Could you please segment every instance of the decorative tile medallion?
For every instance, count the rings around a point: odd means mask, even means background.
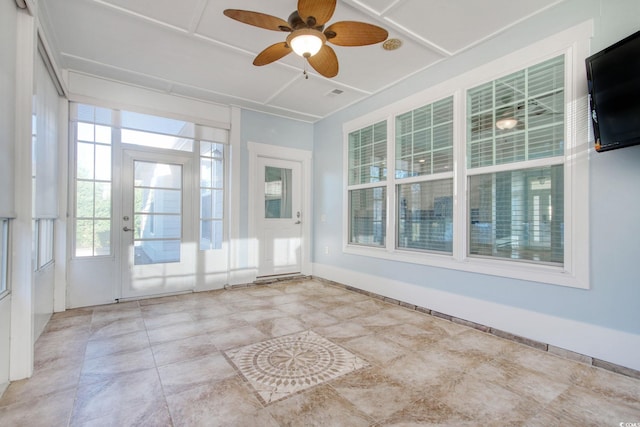
[[[276,338],[224,352],[228,358],[254,389],[263,403],[268,404],[287,397],[292,394],[309,388],[368,366],[366,362],[343,348],[311,331],[307,331],[300,333]]]

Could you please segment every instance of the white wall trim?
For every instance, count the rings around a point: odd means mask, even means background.
[[[312,191],[312,151],[297,149],[248,141],[247,145],[249,151],[248,188],[248,206],[249,216],[248,233],[249,245],[248,264],[257,273],[259,253],[257,243],[257,227],[255,215],[257,191],[255,183],[257,179],[258,158],[260,157],[293,161],[301,163],[303,180],[302,187],[302,207],[303,217],[302,226],[301,273],[305,275],[311,275],[311,246],[313,215],[311,207]]]
[[[11,310],[10,381],[31,377],[33,370],[34,353],[33,336],[34,312],[32,260],[32,178],[31,174],[32,160],[31,140],[32,136],[32,106],[34,90],[34,81],[36,34],[35,19],[27,13],[18,13],[17,18],[16,98],[15,147],[15,172],[16,218],[12,223]]]
[[[313,275],[322,278],[412,304],[537,341],[636,370],[640,370],[640,335],[635,334],[559,317],[442,291],[324,264],[314,263],[313,268]]]

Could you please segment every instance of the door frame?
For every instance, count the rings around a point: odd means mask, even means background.
[[[262,158],[291,161],[300,163],[302,180],[301,187],[302,224],[301,237],[301,275],[312,275],[311,252],[311,238],[312,226],[311,197],[312,151],[297,149],[249,141],[247,144],[249,153],[248,184],[248,261],[252,282],[258,277],[259,253],[257,230],[257,215],[261,215],[262,211],[257,205],[258,190],[257,185],[258,159]]]

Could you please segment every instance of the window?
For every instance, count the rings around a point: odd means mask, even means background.
[[[467,119],[468,210],[469,230],[468,255],[563,264],[564,194],[563,162],[565,132],[564,123],[564,56],[559,56],[531,67],[468,90],[467,95],[468,114]],[[476,173],[488,167],[493,167],[490,173]],[[529,168],[534,160],[537,167]]]
[[[54,261],[54,229],[55,219],[38,219],[35,226],[36,232],[36,248],[35,252],[36,256],[36,260],[35,264],[36,270],[42,269],[50,264]]]
[[[72,121],[71,129],[75,130],[76,175],[75,208],[75,257],[107,256],[113,253],[111,241],[112,231],[112,158],[114,151],[127,148],[157,150],[174,150],[192,153],[194,162],[199,162],[200,216],[191,221],[199,220],[199,246],[201,250],[221,249],[224,240],[225,170],[225,155],[229,137],[227,130],[196,124],[191,122],[127,111],[115,110],[73,103],[71,114]],[[141,221],[144,217],[144,231],[149,234],[139,238],[149,239],[166,225],[169,219],[175,212],[166,210],[179,199],[177,187],[161,188],[151,183],[136,185],[136,220]],[[175,243],[165,243],[164,252],[176,247]],[[179,259],[177,252],[173,258]]]
[[[9,219],[3,217],[0,221],[0,295],[8,290],[8,277],[9,255]]]
[[[350,213],[349,228],[349,243],[372,246],[384,246],[386,241],[386,223],[387,199],[386,186],[380,184],[387,180],[387,122],[381,122],[350,133],[348,137],[349,173],[349,209]]]
[[[212,131],[200,141],[200,250],[221,249],[224,238],[225,162],[225,145],[228,139],[228,132],[220,129],[209,129]]]
[[[396,161],[395,176],[398,184],[396,188],[397,200],[397,248],[451,253],[453,238],[453,96],[445,99],[397,116],[395,120],[396,137],[395,141]]]
[[[584,288],[589,288],[588,252],[588,117],[581,117],[581,112],[586,111],[586,81],[581,63],[587,55],[591,26],[583,24],[366,115],[344,125],[345,145],[345,252],[355,254],[525,280]]]
[[[75,219],[75,257],[111,255],[111,240],[112,194],[111,189],[112,173],[111,169],[112,147],[112,112],[107,109],[80,104],[76,104],[77,108],[77,120],[72,127],[75,131],[76,139],[76,168]]]

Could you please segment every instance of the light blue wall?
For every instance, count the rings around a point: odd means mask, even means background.
[[[316,123],[314,127],[314,218],[324,217],[326,221],[316,221],[314,229],[314,263],[343,268],[447,292],[633,333],[640,332],[640,146],[604,153],[592,154],[590,161],[590,176],[591,290],[583,290],[383,260],[342,253],[343,192],[345,187],[342,168],[343,146],[342,125],[346,122],[404,98],[560,31],[591,19],[595,22],[591,51],[595,52],[640,29],[640,0],[568,0],[495,38],[455,58],[432,67],[369,99]],[[325,254],[324,248],[329,247],[329,255]]]
[[[240,209],[239,216],[240,230],[239,237],[243,242],[248,242],[248,198],[249,155],[248,146],[249,142],[313,151],[313,124],[248,110],[241,110],[241,129],[240,133],[241,145],[240,150],[241,162],[240,169],[241,173],[240,182]],[[248,254],[247,245],[241,245],[240,252],[240,268],[247,267]]]

